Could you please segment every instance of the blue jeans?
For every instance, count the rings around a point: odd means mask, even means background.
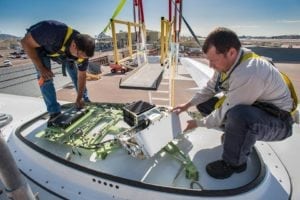
[[[246,163],[248,156],[251,152],[252,148],[257,140],[266,141],[279,141],[284,139],[292,135],[292,127],[293,121],[290,115],[284,119],[274,116],[261,109],[251,105],[237,105],[229,110],[226,114],[223,127],[225,135],[222,158],[223,160],[232,165],[237,166]],[[211,107],[211,101],[207,100],[208,104],[200,104],[200,107]]]
[[[74,66],[74,64],[67,61],[62,64],[65,65],[67,73],[68,73],[71,78],[72,81],[77,92],[78,92],[78,84],[77,86],[78,80],[77,68],[78,67]],[[90,101],[88,95],[87,87],[86,89],[85,87],[83,94],[83,100],[86,102]]]
[[[53,79],[49,79],[51,80],[44,81],[43,84],[40,84],[40,89],[49,114],[52,115],[50,114],[61,112],[61,108],[59,103],[57,102],[56,91],[54,86]],[[77,92],[77,79],[78,81],[77,74],[77,69],[74,65],[74,64],[66,60],[61,60],[63,65],[65,65],[67,71],[70,76],[73,83]],[[51,70],[51,66],[50,57],[49,57],[43,52],[38,52],[39,57],[44,65],[46,67]],[[86,101],[89,99],[88,96],[87,89],[85,88],[83,96],[84,101]],[[37,70],[37,79],[39,80],[41,76],[39,70]]]

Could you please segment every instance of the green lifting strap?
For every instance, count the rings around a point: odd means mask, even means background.
[[[120,0],[120,1],[115,11],[114,12],[112,17],[110,18],[113,19],[119,14],[126,2],[126,0]],[[111,22],[111,20],[107,25],[102,32],[103,33],[104,33],[109,29]]]
[[[180,162],[181,162],[185,170],[185,174],[187,179],[195,181],[198,181],[199,179],[199,173],[196,166],[194,164],[189,157],[182,152],[173,142],[171,142],[167,144],[163,149],[165,152],[169,153],[169,154]]]

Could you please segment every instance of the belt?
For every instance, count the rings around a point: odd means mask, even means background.
[[[256,102],[258,101],[254,102],[253,106],[254,106],[262,110],[263,110],[271,115],[279,118],[283,120],[285,120],[289,118],[290,116],[291,118],[291,116],[290,112],[283,110],[272,104],[264,102]]]

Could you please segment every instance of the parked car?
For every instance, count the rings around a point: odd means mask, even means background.
[[[4,66],[7,67],[12,66],[12,62],[9,60],[4,60],[3,63]]]

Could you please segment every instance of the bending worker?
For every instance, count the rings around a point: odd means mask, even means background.
[[[77,91],[77,96],[75,104],[77,108],[81,108],[84,106],[84,102],[90,102],[87,92],[86,85],[86,72],[88,65],[88,58],[94,56],[95,43],[94,39],[88,35],[79,33],[79,32],[58,21],[42,21],[29,28],[27,33],[21,41],[23,48],[31,59],[37,70],[37,75],[39,86],[50,116],[50,121],[60,114],[61,110],[59,103],[57,102],[55,88],[53,82],[54,73],[51,70],[51,64],[50,59],[62,65],[63,75],[65,75],[65,70],[68,72]]]
[[[218,179],[224,179],[229,177],[234,173],[240,173],[246,170],[247,166],[247,159],[254,145],[257,140],[270,141],[275,141],[282,140],[292,135],[292,127],[293,121],[290,112],[296,108],[297,103],[292,91],[286,83],[280,72],[268,61],[262,58],[249,50],[242,47],[237,35],[232,31],[226,28],[217,28],[209,34],[204,43],[202,49],[208,59],[210,67],[215,71],[213,76],[204,87],[199,90],[189,102],[178,106],[172,109],[173,112],[179,113],[186,110],[192,106],[197,106],[203,117],[200,121],[192,120],[188,121],[185,131],[199,127],[216,128],[224,130],[222,159],[210,163],[206,166],[206,170],[209,175]],[[214,95],[223,92],[224,96],[220,99]]]

